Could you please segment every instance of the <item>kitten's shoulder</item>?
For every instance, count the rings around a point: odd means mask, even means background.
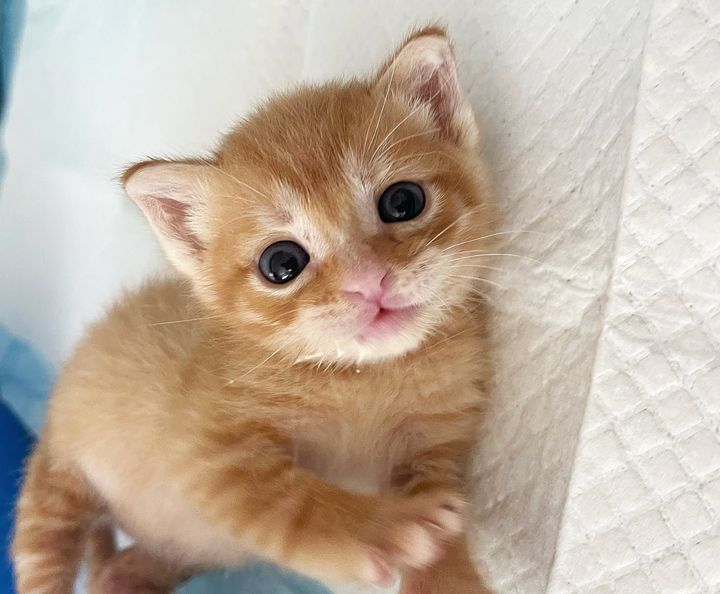
[[[143,361],[153,360],[158,363],[169,359],[177,361],[188,354],[202,333],[202,318],[206,317],[197,299],[193,297],[187,283],[180,279],[172,278],[160,278],[147,281],[136,289],[125,291],[103,317],[89,326],[68,365],[80,364],[87,367],[100,360],[111,361],[115,364],[137,364]]]

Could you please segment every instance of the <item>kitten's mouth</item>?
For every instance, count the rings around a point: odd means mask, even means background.
[[[420,308],[419,306],[410,306],[399,308],[388,308],[380,307],[364,328],[357,334],[356,338],[361,342],[387,337],[407,326],[416,316]]]

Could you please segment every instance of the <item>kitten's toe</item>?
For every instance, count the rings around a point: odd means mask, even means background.
[[[466,503],[460,496],[454,493],[441,491],[414,496],[419,500],[421,508],[425,508],[425,510],[420,512],[425,519],[448,536],[452,536],[461,532],[464,525],[463,517],[466,509]]]
[[[463,529],[462,512],[464,505],[462,499],[454,495],[443,493],[433,493],[404,498],[396,501],[389,508],[381,511],[381,517],[373,524],[378,532],[368,536],[375,555],[380,555],[384,566],[392,569],[401,567],[421,568],[429,566],[442,558],[448,541]]]
[[[368,552],[367,559],[367,567],[364,577],[364,581],[385,587],[390,585],[394,582],[397,572],[388,562],[381,551],[372,549]]]

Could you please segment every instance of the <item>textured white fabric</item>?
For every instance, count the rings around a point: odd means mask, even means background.
[[[655,3],[645,59],[608,308],[560,538],[550,592],[624,592],[631,593],[720,592],[720,272],[720,3],[700,0],[660,0]]]
[[[0,320],[59,364],[83,328],[120,289],[162,266],[155,242],[138,214],[110,181],[123,164],[146,155],[186,155],[211,146],[218,132],[269,92],[294,82],[367,71],[414,25],[438,18],[447,23],[456,44],[461,76],[483,127],[505,235],[500,273],[490,278],[489,295],[494,308],[495,390],[475,461],[473,534],[477,555],[500,593],[627,592],[718,592],[719,429],[720,255],[719,35],[720,3],[712,0],[516,0],[288,1],[178,0],[116,2],[30,0],[28,26],[21,51],[5,139],[10,161],[0,203]]]

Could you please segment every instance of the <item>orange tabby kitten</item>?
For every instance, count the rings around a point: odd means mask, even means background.
[[[84,554],[93,562],[90,588],[95,592],[169,592],[196,570],[240,565],[250,556],[260,556],[321,579],[388,583],[401,572],[405,594],[476,594],[485,590],[471,563],[462,531],[463,475],[483,398],[483,313],[477,301],[477,274],[487,262],[491,220],[474,116],[459,86],[450,44],[442,29],[428,28],[413,35],[372,79],[303,88],[271,99],[226,136],[212,158],[138,163],[123,175],[127,193],[143,211],[184,280],[153,281],[123,299],[91,329],[65,367],[51,399],[47,427],[30,461],[19,505],[13,550],[19,594],[69,593]],[[134,547],[116,553],[109,526],[120,526],[135,539]]]

